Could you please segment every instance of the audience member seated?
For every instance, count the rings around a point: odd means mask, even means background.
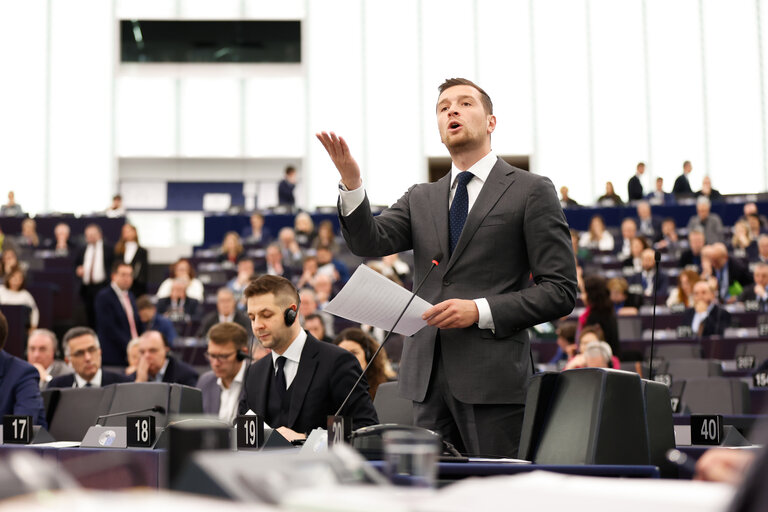
[[[591,342],[585,349],[584,354],[584,367],[589,368],[612,368],[612,361],[613,355],[610,346],[604,341]]]
[[[299,316],[303,319],[314,313],[318,315],[323,319],[326,335],[330,337],[334,337],[334,321],[333,316],[326,312],[322,311],[318,308],[317,297],[313,288],[302,288],[299,292],[300,301],[299,308]]]
[[[36,303],[30,292],[25,288],[26,280],[24,273],[20,267],[16,267],[5,275],[3,285],[0,286],[0,304],[7,305],[23,305],[30,308],[29,325],[29,329],[36,329],[39,322],[39,311]]]
[[[640,201],[637,205],[636,211],[638,216],[637,221],[638,230],[639,234],[647,238],[649,242],[654,243],[658,241],[662,238],[661,219],[652,215],[650,203],[646,201]]]
[[[22,248],[30,248],[34,249],[41,246],[41,242],[36,229],[36,223],[34,219],[26,218],[21,222],[21,233],[16,239],[17,245]]]
[[[365,371],[373,355],[379,347],[379,344],[359,328],[347,328],[340,332],[333,341],[339,347],[352,353],[359,362],[361,369]],[[394,373],[389,367],[386,349],[382,348],[379,354],[373,362],[371,368],[366,372],[366,376],[369,386],[369,393],[374,400],[379,385],[395,377]]]
[[[757,205],[755,202],[746,202],[743,207],[743,215],[738,219],[747,221],[752,215],[756,216],[759,224],[755,226],[757,227],[759,226],[758,230],[752,232],[753,237],[757,237],[760,233],[764,232],[768,227],[768,217],[759,213]]]
[[[754,285],[746,288],[739,297],[739,301],[746,302],[757,301],[758,311],[763,313],[768,312],[768,264],[761,262],[755,265],[753,273]]]
[[[576,207],[580,206],[578,202],[573,199],[569,196],[569,188],[563,185],[560,189],[561,198],[560,199],[561,206],[564,208],[572,207]]]
[[[127,223],[122,226],[120,239],[115,246],[114,251],[115,259],[124,262],[132,267],[133,282],[131,287],[131,291],[136,298],[146,293],[149,273],[149,269],[148,254],[147,250],[139,245],[137,230],[133,225]]]
[[[757,242],[757,253],[754,258],[749,261],[755,263],[757,262],[768,263],[768,234],[763,234],[758,237]]]
[[[561,321],[556,330],[558,348],[555,354],[549,362],[549,364],[565,364],[569,360],[575,356],[578,350],[578,346],[575,339],[578,326],[577,322],[571,321]]]
[[[225,235],[220,248],[220,253],[217,258],[218,261],[222,263],[223,266],[234,268],[237,264],[244,256],[244,249],[240,237],[236,231],[228,231]]]
[[[0,267],[0,277],[5,278],[13,269],[20,268],[26,272],[27,266],[26,262],[20,261],[16,249],[10,245],[10,243],[6,242],[2,255],[2,264]]]
[[[165,317],[175,324],[180,323],[187,323],[199,320],[200,308],[200,302],[193,298],[187,296],[186,291],[188,287],[188,281],[182,278],[174,280],[170,296],[166,298],[159,299],[157,305],[157,312]]]
[[[683,164],[683,173],[677,177],[673,186],[672,193],[675,195],[676,199],[679,199],[693,196],[693,192],[689,181],[688,176],[692,171],[692,166],[691,162],[686,160]]]
[[[319,267],[316,256],[312,255],[309,255],[304,257],[302,265],[302,273],[296,282],[297,288],[312,287]]]
[[[139,316],[134,296],[130,291],[133,270],[131,266],[119,261],[113,267],[111,275],[111,285],[98,293],[95,300],[95,305],[98,337],[102,345],[104,363],[111,366],[125,366],[126,362],[125,355],[128,342],[143,332],[143,326]]]
[[[614,240],[610,233],[606,230],[604,221],[600,215],[595,215],[591,218],[589,230],[581,235],[579,242],[579,246],[593,250],[608,251],[612,251],[614,247]]]
[[[164,280],[160,285],[156,294],[157,299],[167,298],[170,297],[174,279],[186,279],[187,283],[186,296],[196,300],[201,303],[204,301],[204,285],[199,279],[195,277],[195,271],[187,258],[182,258],[170,266],[169,277]]]
[[[703,259],[709,261],[709,264],[703,264],[702,279],[712,281],[717,299],[721,302],[733,303],[747,286],[752,285],[752,277],[749,273],[747,267],[737,260],[730,258],[726,246],[722,243],[717,243],[711,246],[706,246],[703,252]]]
[[[316,235],[314,223],[310,215],[305,212],[300,212],[295,216],[294,223],[295,240],[302,249],[306,249],[311,247]]]
[[[643,199],[643,186],[641,180],[641,178],[645,170],[645,165],[643,162],[639,162],[636,167],[636,173],[628,180],[628,200],[629,202]]]
[[[241,233],[244,243],[248,245],[263,247],[271,242],[272,236],[268,228],[264,228],[264,216],[258,212],[254,212],[250,218],[250,223]]]
[[[697,273],[701,273],[702,269],[702,252],[705,245],[705,236],[701,227],[690,231],[688,235],[688,243],[689,247],[682,252],[679,262],[680,267],[694,269]]]
[[[330,275],[318,273],[314,280],[313,290],[315,291],[318,309],[323,310],[334,296],[334,291],[333,282]]]
[[[266,267],[263,272],[268,275],[274,275],[282,277],[292,281],[296,276],[296,272],[292,266],[283,264],[283,254],[278,243],[274,243],[269,245],[266,250],[265,259]]]
[[[574,229],[570,229],[571,241],[573,252],[575,257],[575,261],[577,268],[579,268],[592,259],[592,253],[589,248],[580,246],[580,237],[578,232]]]
[[[630,291],[636,292],[634,285],[639,285],[638,291],[642,290],[642,295],[647,298],[653,298],[655,289],[657,297],[666,297],[668,293],[669,281],[667,276],[663,271],[659,270],[657,277],[656,272],[655,251],[649,248],[642,251],[641,258],[641,271],[628,279],[630,286]]]
[[[693,291],[693,286],[701,280],[699,273],[691,269],[684,269],[679,273],[677,280],[677,285],[670,293],[665,304],[670,308],[681,305],[685,308],[690,308],[694,306]]]
[[[653,245],[655,249],[664,251],[669,255],[671,259],[678,260],[680,259],[683,249],[687,246],[687,241],[683,242],[679,237],[674,219],[670,217],[663,220],[661,226],[661,232],[662,238]]]
[[[318,269],[318,274],[325,274],[329,276],[333,282],[346,283],[350,276],[347,265],[337,258],[334,258],[333,253],[329,247],[320,245],[317,249],[316,254]]]
[[[254,261],[248,258],[242,258],[237,265],[237,275],[228,282],[226,287],[231,290],[237,304],[238,309],[245,309],[245,305],[243,297],[243,291],[255,276]]]
[[[42,391],[52,379],[61,375],[69,374],[73,372],[72,368],[66,364],[63,360],[56,359],[56,354],[58,347],[58,340],[56,336],[52,331],[45,329],[36,329],[30,333],[27,343],[26,355],[27,361],[35,367],[40,375],[39,386]]]
[[[649,248],[649,244],[645,237],[641,236],[637,236],[630,241],[630,255],[622,260],[622,266],[626,273],[630,271],[633,273],[641,272],[642,268],[642,252]]]
[[[604,338],[604,334],[599,325],[592,325],[583,328],[579,334],[578,351],[565,365],[564,370],[586,367],[586,363],[585,353],[588,347],[593,344],[601,342],[605,343]],[[609,368],[620,369],[620,361],[612,351],[611,354]]]
[[[669,205],[674,203],[675,199],[673,194],[664,192],[663,187],[663,177],[657,177],[655,181],[655,189],[650,193],[646,195],[645,199],[649,201],[653,205]]]
[[[233,292],[228,288],[222,287],[217,292],[216,310],[212,311],[205,315],[201,322],[195,337],[202,338],[206,337],[209,330],[216,324],[227,322],[233,322],[243,327],[246,331],[250,331],[250,320],[244,312],[238,309]]]
[[[327,247],[331,252],[333,256],[337,255],[339,252],[339,245],[334,230],[332,221],[326,219],[320,222],[317,232],[317,235],[312,243],[312,247],[316,249],[320,247]]]
[[[333,342],[333,339],[326,335],[324,319],[318,314],[316,313],[312,313],[303,318],[303,328],[313,335],[318,340],[326,342]]]
[[[364,378],[353,388],[361,372],[359,362],[349,352],[330,344],[321,342],[305,332],[294,318],[300,301],[295,288],[288,280],[274,276],[262,276],[252,282],[245,291],[248,314],[252,321],[252,332],[266,348],[272,349],[271,357],[266,357],[249,366],[246,381],[246,395],[239,408],[241,414],[251,409],[289,440],[302,438],[314,428],[326,428],[328,415],[335,414],[349,392],[353,389],[351,398],[342,410],[341,415],[351,417],[354,429],[378,423],[378,419],[369,394],[367,382]]]
[[[608,181],[605,185],[605,194],[599,197],[597,201],[598,206],[606,207],[619,206],[624,204],[620,196],[615,193],[614,188],[612,182]]]
[[[104,241],[101,228],[96,224],[89,224],[84,231],[86,245],[79,250],[75,260],[75,272],[77,277],[81,279],[80,295],[86,310],[88,325],[95,328],[97,323],[96,319],[95,302],[97,294],[109,285],[109,272],[113,265],[114,255],[111,247]]]
[[[278,245],[282,254],[282,259],[285,265],[292,268],[298,268],[302,266],[303,256],[302,250],[297,241],[295,231],[289,227],[283,227],[278,234]],[[269,274],[273,276],[278,274]]]
[[[74,245],[70,240],[71,229],[68,224],[61,222],[56,225],[54,229],[54,239],[52,247],[56,256],[61,257],[66,257],[75,254],[75,249]]]
[[[25,215],[25,214],[20,204],[16,203],[15,199],[15,195],[13,191],[8,191],[8,202],[0,207],[0,216],[9,217],[20,217]]]
[[[716,189],[712,188],[711,179],[709,176],[705,176],[702,181],[702,189],[696,192],[696,197],[705,197],[712,202],[718,202],[723,200],[722,194]]]
[[[125,369],[125,375],[132,376],[136,372],[140,359],[140,355],[139,348],[140,338],[133,338],[129,343],[126,349],[126,353],[128,365]]]
[[[3,350],[7,339],[9,329],[6,317],[0,311],[0,416],[9,415],[28,415],[33,417],[34,424],[43,426],[47,428],[44,406],[39,387],[39,375],[35,367],[25,361],[9,354]]]
[[[615,237],[614,246],[614,251],[616,252],[618,260],[623,260],[631,256],[631,241],[637,237],[637,225],[635,220],[631,218],[626,218],[622,220],[620,228],[620,235]]]
[[[207,333],[207,345],[206,358],[209,362],[211,369],[201,375],[195,386],[202,391],[203,413],[210,415],[214,415],[228,424],[232,424],[237,414],[240,401],[245,397],[245,390],[243,386],[243,378],[248,365],[244,362],[247,355],[248,331],[238,324],[230,322],[223,322],[215,325]]]
[[[136,305],[140,319],[143,325],[143,331],[153,330],[160,331],[171,346],[172,346],[177,335],[175,328],[170,320],[164,317],[159,314],[156,306],[149,295],[143,295],[136,300]]]
[[[95,332],[88,327],[73,327],[66,332],[63,338],[63,343],[65,355],[65,359],[75,372],[52,379],[47,388],[66,388],[101,387],[117,383],[126,382],[130,380],[127,376],[117,373],[102,369],[102,354],[98,338]]]
[[[606,284],[609,290],[611,302],[613,303],[616,316],[630,316],[637,315],[642,304],[642,295],[633,293],[629,293],[629,285],[626,279],[622,277],[611,278]]]
[[[694,337],[700,338],[714,335],[718,335],[722,336],[726,328],[730,326],[731,322],[731,316],[729,312],[717,304],[714,292],[707,281],[703,280],[694,284],[693,288],[694,306],[685,310],[681,322],[680,326],[689,326]]]
[[[412,277],[412,271],[409,265],[401,259],[398,253],[397,253],[381,257],[381,262],[382,274],[391,279],[393,275],[397,277],[397,279],[401,285],[411,281]],[[576,246],[578,246],[578,238],[576,238]]]
[[[584,291],[582,299],[586,307],[585,310],[579,318],[579,325],[582,329],[591,325],[598,324],[601,328],[604,335],[603,341],[607,341],[612,348],[614,354],[620,353],[619,346],[618,326],[614,310],[614,306],[610,299],[610,295],[607,287],[607,283],[604,277],[596,275],[584,277]]]
[[[123,205],[122,196],[119,194],[117,194],[112,197],[112,201],[110,205],[104,212],[105,216],[110,218],[114,218],[125,217],[126,211]]]
[[[135,382],[157,382],[176,383],[194,387],[198,380],[198,374],[193,367],[171,355],[169,346],[159,331],[147,331],[140,337],[139,348],[140,357],[135,375]]]
[[[732,231],[732,236],[729,249],[733,257],[744,260],[754,260],[758,253],[757,244],[755,239],[751,235],[748,224],[744,221],[737,221],[734,225]]]
[[[723,241],[724,230],[721,218],[716,214],[711,212],[711,204],[709,199],[702,196],[696,202],[697,215],[691,217],[688,223],[687,227],[689,231],[696,229],[700,229],[704,232],[706,244],[718,243]]]

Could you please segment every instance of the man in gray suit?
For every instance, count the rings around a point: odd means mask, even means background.
[[[29,336],[27,343],[26,357],[28,362],[34,366],[40,375],[40,389],[43,390],[52,379],[59,376],[73,373],[73,369],[63,361],[55,358],[58,345],[58,341],[56,335],[51,331],[47,329],[35,329]]]
[[[435,183],[413,185],[395,204],[374,218],[364,190],[359,169],[344,139],[324,132],[317,135],[341,174],[339,212],[343,234],[351,250],[359,256],[377,257],[413,249],[415,262],[414,284],[420,282],[435,258],[441,263],[422,288],[421,297],[435,305],[423,315],[429,325],[405,343],[400,370],[400,394],[413,401],[415,424],[437,431],[467,454],[516,456],[525,402],[527,380],[533,370],[527,328],[571,313],[576,298],[576,272],[568,227],[553,186],[547,178],[512,167],[491,152],[491,135],[497,125],[490,98],[481,88],[466,79],[449,79],[441,85],[436,111],[439,133],[454,162],[450,173]],[[528,286],[531,274],[535,285]]]
[[[208,345],[206,356],[211,366],[211,370],[203,374],[199,379],[196,387],[202,390],[203,410],[206,414],[218,416],[222,421],[232,423],[237,413],[239,403],[244,396],[243,379],[247,365],[243,362],[248,359],[247,350],[248,333],[242,326],[234,322],[222,322],[212,326],[208,332]]]

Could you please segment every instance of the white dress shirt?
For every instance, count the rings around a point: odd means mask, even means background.
[[[83,280],[86,284],[91,284],[100,283],[106,280],[106,270],[104,267],[104,255],[103,240],[100,240],[93,244],[88,244],[84,253],[83,266],[84,273]]]
[[[289,388],[297,373],[301,355],[307,337],[306,333],[302,328],[297,336],[282,355],[286,360],[283,367],[287,390]],[[277,365],[277,358],[281,356],[274,351],[272,351],[273,366],[276,373]]]
[[[80,376],[79,374],[75,373],[75,381],[72,386],[76,388],[81,388],[86,387],[87,382],[90,382],[90,387],[101,387],[102,375],[102,371],[103,370],[99,369],[91,380],[87,381]]]
[[[123,259],[124,263],[130,264],[135,256],[138,248],[138,243],[134,241],[126,241],[125,244],[125,250]]]
[[[241,366],[239,370],[228,388],[224,388],[221,377],[217,379],[217,383],[221,390],[220,399],[220,406],[218,414],[219,419],[229,424],[232,424],[237,413],[245,370],[247,365],[241,361]]]

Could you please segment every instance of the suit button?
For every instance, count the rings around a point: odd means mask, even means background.
[[[444,287],[445,286],[449,286],[453,283],[451,281],[445,280],[443,282]]]

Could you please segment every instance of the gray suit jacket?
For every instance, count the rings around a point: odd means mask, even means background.
[[[64,375],[72,374],[74,371],[67,363],[61,360],[56,359],[53,363],[50,370],[49,375],[52,378],[45,382],[41,382],[40,387],[41,390],[46,388],[47,384],[54,378]]]
[[[221,403],[220,399],[221,389],[217,383],[217,378],[212,371],[207,371],[199,377],[196,387],[202,391],[203,413],[218,416]],[[241,389],[240,399],[234,404],[236,409],[241,401],[245,396],[245,388],[244,385]]]
[[[347,217],[340,217],[343,234],[351,250],[359,256],[377,257],[413,249],[415,264],[414,283],[419,283],[429,268],[432,258],[441,262],[423,286],[420,296],[432,304],[452,298],[468,299],[487,298],[495,326],[495,331],[480,329],[476,324],[466,328],[440,330],[441,351],[450,390],[456,399],[473,404],[524,404],[527,379],[531,374],[527,328],[569,314],[574,307],[577,287],[574,257],[567,224],[552,183],[546,178],[513,167],[498,159],[470,212],[454,253],[448,257],[448,202],[450,187],[450,173],[436,183],[414,185],[392,206],[374,218],[367,199]],[[423,401],[427,392],[434,355],[437,328],[426,327],[405,342],[400,369],[400,393],[413,401]],[[528,288],[530,274],[537,285]]]

